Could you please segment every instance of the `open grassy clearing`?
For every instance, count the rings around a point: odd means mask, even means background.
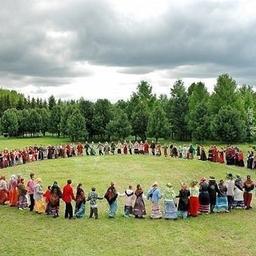
[[[229,255],[233,252],[239,255],[255,255],[256,251],[253,234],[256,228],[255,216],[256,211],[236,210],[229,214],[216,214],[185,220],[173,221],[144,219],[146,220],[128,219],[122,217],[124,199],[119,197],[118,202],[119,206],[117,218],[112,220],[107,217],[107,204],[105,200],[99,202],[99,220],[90,220],[86,218],[79,220],[65,220],[63,216],[63,209],[61,209],[61,217],[57,219],[37,215],[26,211],[22,212],[5,206],[0,208],[0,227],[1,231],[0,242],[2,246],[1,255],[113,255]],[[156,179],[162,189],[167,182],[172,182],[178,192],[180,181],[189,182],[193,179],[198,179],[203,176],[215,175],[217,179],[223,178],[228,171],[244,176],[251,173],[254,180],[256,175],[247,169],[196,160],[184,160],[161,157],[143,156],[109,156],[95,157],[79,157],[67,159],[47,160],[1,170],[2,174],[9,176],[14,173],[20,173],[27,179],[31,169],[35,172],[37,176],[42,178],[44,187],[51,184],[55,179],[63,186],[67,178],[72,178],[75,187],[81,181],[87,193],[92,186],[96,186],[98,193],[102,196],[112,179],[116,184],[117,189],[120,193],[131,183],[134,187],[139,182],[146,191]],[[150,212],[150,203],[146,202],[148,213]],[[88,216],[88,204],[86,210]]]

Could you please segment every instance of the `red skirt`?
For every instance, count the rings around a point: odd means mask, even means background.
[[[8,202],[8,192],[5,190],[0,190],[0,204],[4,204],[7,200]]]
[[[199,198],[197,197],[190,197],[189,202],[189,215],[194,217],[197,216],[198,216],[199,208]]]
[[[9,192],[9,205],[12,206],[17,206],[18,197],[18,193],[16,188],[12,188]]]

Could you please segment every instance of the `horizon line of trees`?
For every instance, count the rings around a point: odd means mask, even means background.
[[[227,74],[222,74],[217,78],[217,82],[212,93],[209,93],[203,82],[192,83],[187,89],[182,80],[177,80],[170,88],[170,94],[157,96],[152,93],[152,86],[146,81],[141,81],[138,85],[137,90],[133,92],[128,100],[120,100],[113,104],[107,99],[98,99],[95,103],[84,99],[65,101],[56,99],[52,95],[47,101],[39,98],[27,98],[15,91],[0,89],[0,131],[4,134],[10,136],[23,136],[27,134],[34,135],[50,133],[57,136],[68,136],[72,141],[85,140],[99,140],[124,139],[132,135],[137,139],[144,140],[148,137],[153,137],[157,140],[161,138],[176,140],[192,140],[198,142],[202,142],[206,140],[213,140],[227,143],[236,142],[252,142],[255,138],[256,132],[255,128],[256,108],[256,93],[253,88],[247,85],[238,86],[235,80]]]

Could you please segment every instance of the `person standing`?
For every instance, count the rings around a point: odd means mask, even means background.
[[[124,196],[125,198],[124,215],[124,217],[130,217],[130,216],[133,212],[133,208],[134,194],[134,190],[133,192],[132,187],[133,186],[129,185],[128,189],[125,190],[123,194],[119,194],[120,197]]]
[[[71,179],[67,180],[67,184],[64,186],[63,191],[62,198],[66,205],[65,214],[65,218],[73,219],[73,213],[72,200],[75,200],[75,196],[74,195],[72,185],[71,187],[72,181],[70,180]]]
[[[227,193],[228,205],[228,209],[230,212],[233,206],[234,198],[235,181],[234,181],[232,173],[229,173],[227,176],[226,186],[227,188]]]
[[[23,210],[23,209],[27,208],[28,204],[27,203],[27,199],[26,194],[27,196],[27,191],[24,183],[24,179],[22,178],[21,177],[18,183],[18,208],[19,210]]]
[[[198,216],[199,210],[199,187],[197,185],[198,182],[197,181],[193,181],[189,190],[190,191],[189,206],[189,216],[195,217]]]
[[[209,197],[208,186],[209,188],[206,178],[202,178],[200,182],[199,197],[199,204],[200,202],[199,210],[201,213],[205,213],[208,214],[209,212],[210,196]]]
[[[111,184],[109,188],[107,190],[104,196],[104,198],[108,201],[109,207],[109,214],[108,212],[109,218],[114,218],[116,214],[117,208],[117,200],[118,194],[115,187],[113,182],[111,182]]]
[[[29,207],[30,211],[33,211],[35,203],[34,196],[35,181],[34,176],[35,176],[34,173],[30,173],[30,179],[27,184],[27,192],[29,196],[30,200],[30,204]]]
[[[150,146],[152,155],[154,156],[155,155],[155,151],[156,145],[154,141],[153,140]]]
[[[138,184],[135,193],[135,201],[133,211],[133,215],[134,213],[135,218],[141,218],[139,219],[145,218],[142,216],[146,215],[146,212],[144,200],[144,195],[143,190],[140,185],[141,184]]]
[[[157,182],[155,182],[152,186],[150,190],[148,191],[147,198],[149,200],[152,202],[152,207],[151,218],[154,219],[158,219],[162,217],[161,211],[160,210],[160,206],[159,202],[162,196]]]
[[[38,179],[37,177],[36,182],[34,189],[34,195],[35,205],[35,209],[36,213],[41,214],[45,212],[45,206],[43,200],[43,188],[41,182],[42,184],[42,181],[39,177]]]
[[[178,216],[184,218],[182,219],[186,219],[188,214],[189,204],[189,200],[190,192],[187,188],[187,185],[184,183],[182,183],[181,186],[181,190],[179,191],[179,195],[175,197],[179,198],[178,209]]]
[[[75,215],[77,218],[81,218],[84,217],[85,213],[85,204],[86,200],[84,190],[82,189],[82,185],[80,182],[77,187],[76,198],[75,197],[76,202],[75,211]]]
[[[215,212],[213,211],[216,204],[216,199],[218,190],[218,186],[216,181],[215,178],[216,177],[211,176],[209,179],[208,185],[208,189],[210,200],[210,213],[211,213]]]
[[[7,202],[8,198],[8,185],[5,179],[5,176],[1,176],[0,179],[0,204],[4,205]]]
[[[252,208],[251,206],[252,196],[252,192],[255,186],[253,180],[252,182],[251,177],[252,176],[248,175],[246,181],[244,183],[244,199],[245,209],[248,210]]]
[[[176,195],[172,185],[170,184],[172,183],[167,183],[166,186],[166,188],[163,195],[164,203],[164,218],[167,219],[177,219],[177,206],[176,208],[175,201]]]
[[[97,200],[102,200],[103,198],[104,197],[99,197],[97,193],[96,194],[96,189],[94,186],[91,190],[91,191],[88,196],[87,201],[91,202],[90,203],[90,213],[89,218],[92,218],[94,214],[95,219],[98,219],[98,213]]]

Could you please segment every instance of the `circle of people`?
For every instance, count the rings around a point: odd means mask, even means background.
[[[251,209],[252,196],[255,185],[249,174],[244,181],[239,175],[233,176],[231,173],[227,174],[226,180],[220,180],[218,183],[214,177],[210,177],[209,179],[203,178],[198,182],[193,180],[189,186],[185,183],[181,183],[179,193],[176,193],[174,188],[171,183],[167,183],[162,190],[158,183],[154,182],[150,189],[145,194],[142,187],[139,183],[134,190],[131,185],[122,193],[117,192],[115,185],[112,181],[103,197],[97,194],[95,186],[86,196],[82,184],[78,184],[75,195],[71,180],[67,180],[67,184],[61,189],[56,181],[44,191],[41,178],[35,178],[35,174],[31,172],[29,180],[25,183],[24,178],[19,175],[12,175],[8,183],[3,175],[0,179],[0,204],[12,207],[16,207],[20,210],[28,209],[39,214],[46,214],[55,218],[59,217],[60,201],[63,200],[65,204],[65,218],[72,219],[77,218],[81,218],[85,216],[85,206],[87,201],[90,207],[89,218],[93,218],[98,219],[98,200],[106,199],[109,207],[108,214],[109,218],[115,218],[118,206],[117,202],[119,197],[124,197],[124,217],[144,218],[146,214],[145,199],[149,200],[152,206],[150,216],[153,219],[174,219],[181,218],[185,219],[190,216],[195,217],[201,214],[228,212],[235,208],[245,209],[247,210]],[[74,212],[72,202],[75,201],[75,207]],[[163,211],[161,208],[161,201],[163,201]]]
[[[124,141],[123,143],[119,142],[117,144],[113,142],[109,143],[107,142],[103,143],[99,142],[98,143],[90,142],[92,143],[85,142],[85,144],[80,143],[76,144],[70,144],[55,146],[50,146],[46,147],[42,146],[33,146],[25,148],[21,150],[10,150],[6,149],[0,152],[0,168],[4,168],[27,163],[29,162],[47,159],[53,159],[87,155],[85,156],[92,156],[99,155],[99,156],[112,154],[135,155],[141,154],[146,155],[150,154],[154,156],[159,156],[164,155],[165,157],[169,156],[174,158],[187,159],[192,159],[196,158],[203,161],[207,160],[212,162],[225,163],[228,165],[235,165],[241,167],[245,167],[243,152],[238,147],[230,146],[218,149],[217,146],[211,146],[208,151],[208,157],[204,147],[199,145],[195,148],[192,144],[190,145],[179,146],[172,144],[168,146],[166,144],[162,146],[160,143],[155,143],[153,140],[152,143],[134,141],[136,142],[128,142]],[[256,154],[252,151],[248,151],[247,160],[247,168],[252,169],[256,169]]]

